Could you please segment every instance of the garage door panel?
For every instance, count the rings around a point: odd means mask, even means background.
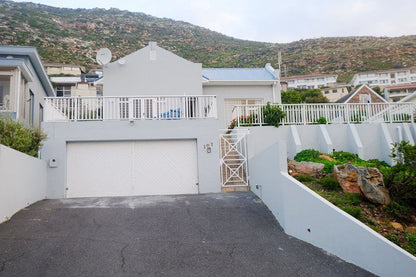
[[[135,142],[134,160],[135,176],[140,180],[136,183],[145,184],[137,187],[138,190],[143,190],[142,194],[150,194],[156,187],[160,192],[160,194],[175,194],[198,193],[198,187],[196,186],[197,180],[196,145],[195,141],[174,141],[168,143],[161,141],[159,142],[151,142],[147,143],[139,142]],[[157,148],[157,155],[155,155],[155,148]]]
[[[197,178],[196,140],[181,140],[179,141],[149,141],[101,142],[72,142],[67,144],[67,197],[119,196],[132,195],[179,194],[198,193]]]

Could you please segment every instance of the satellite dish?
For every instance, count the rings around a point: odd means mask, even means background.
[[[111,60],[112,56],[111,51],[107,48],[102,48],[97,51],[96,59],[97,63],[101,65],[105,65],[109,63]]]

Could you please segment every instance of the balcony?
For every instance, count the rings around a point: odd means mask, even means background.
[[[150,96],[102,97],[49,97],[45,98],[45,107],[44,122],[73,121],[94,121],[117,120],[177,120],[217,118],[217,105],[215,96],[188,96]]]

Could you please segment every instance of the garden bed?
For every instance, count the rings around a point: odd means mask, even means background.
[[[290,168],[289,173],[305,185],[330,202],[359,220],[371,228],[413,255],[416,256],[416,207],[415,203],[406,199],[402,199],[395,194],[391,194],[392,200],[391,204],[386,205],[382,205],[371,203],[360,193],[350,193],[344,192],[332,173],[334,165],[341,164],[348,162],[361,166],[376,167],[386,176],[392,171],[393,167],[389,167],[386,163],[376,160],[366,161],[359,159],[357,155],[344,152],[336,152],[330,155],[325,155],[315,150],[304,150],[298,154],[295,158],[298,162],[303,161],[311,161],[325,164],[324,168],[321,173],[311,174],[294,173]]]

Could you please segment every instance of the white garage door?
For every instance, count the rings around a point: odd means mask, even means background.
[[[174,141],[135,141],[113,142],[72,142],[67,144],[67,197],[123,196],[134,195],[192,194],[198,193],[196,140],[176,140]]]

